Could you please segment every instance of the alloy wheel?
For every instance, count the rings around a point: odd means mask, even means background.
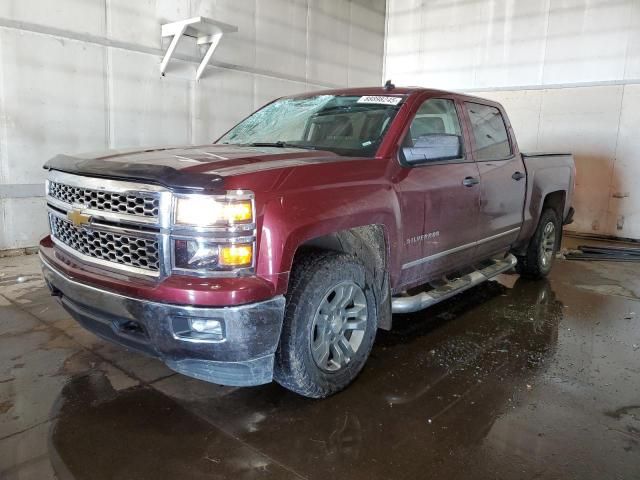
[[[345,367],[351,360],[361,346],[367,324],[368,312],[365,294],[357,284],[351,281],[344,281],[330,288],[324,296],[315,314],[311,328],[310,344],[312,356],[317,366],[324,371],[335,372]]]
[[[553,222],[548,222],[545,226],[543,230],[541,243],[540,248],[541,262],[543,267],[546,268],[551,264],[553,258],[555,247],[556,239],[556,235],[555,226]]]

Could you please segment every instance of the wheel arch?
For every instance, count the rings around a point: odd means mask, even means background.
[[[529,204],[529,208],[525,216],[525,220],[518,240],[511,250],[517,255],[522,255],[527,249],[531,241],[543,213],[547,208],[551,208],[556,212],[560,225],[562,225],[566,209],[567,191],[564,189],[553,189],[555,190],[544,192],[538,190],[534,191],[534,195],[528,199]]]
[[[391,309],[391,301],[389,271],[389,245],[388,236],[384,225],[378,224],[371,224],[333,232],[309,239],[300,244],[295,251],[293,263],[309,249],[335,251],[349,254],[359,259],[364,265],[375,287],[374,294],[376,298],[378,318],[378,328],[389,330],[392,324]]]
[[[556,213],[561,224],[562,224],[564,211],[565,211],[566,195],[566,190],[558,190],[551,192],[547,193],[544,199],[540,213],[540,216],[544,210],[548,208],[552,208]]]

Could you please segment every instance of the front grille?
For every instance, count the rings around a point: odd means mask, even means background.
[[[72,186],[54,182],[50,182],[48,192],[50,196],[62,202],[72,205],[79,205],[86,209],[153,218],[157,218],[159,213],[159,198],[152,194],[147,194],[140,192],[122,194],[95,190],[80,187]]]
[[[146,238],[75,227],[74,225],[54,214],[49,214],[52,236],[59,241],[76,251],[89,257],[121,265],[158,272],[160,268],[159,253],[159,247],[157,238]]]

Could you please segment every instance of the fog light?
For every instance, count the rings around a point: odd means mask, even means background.
[[[222,337],[222,326],[220,322],[216,320],[200,319],[191,319],[190,322],[191,329],[196,332],[203,333],[209,333],[218,335]]]
[[[174,335],[174,337],[180,340],[195,342],[219,342],[224,341],[224,328],[222,320],[215,320],[203,318],[194,318],[183,316],[176,316],[171,319]]]

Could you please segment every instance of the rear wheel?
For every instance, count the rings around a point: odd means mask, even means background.
[[[554,209],[546,209],[543,212],[536,230],[531,240],[525,255],[518,257],[517,272],[528,278],[542,278],[547,276],[551,270],[554,258],[559,246],[561,227],[557,214]]]
[[[301,395],[314,398],[322,398],[342,390],[354,380],[364,366],[373,344],[377,327],[377,319],[375,297],[365,267],[353,256],[334,252],[315,252],[307,254],[296,263],[292,273],[281,340],[276,356],[274,378],[281,385]]]

